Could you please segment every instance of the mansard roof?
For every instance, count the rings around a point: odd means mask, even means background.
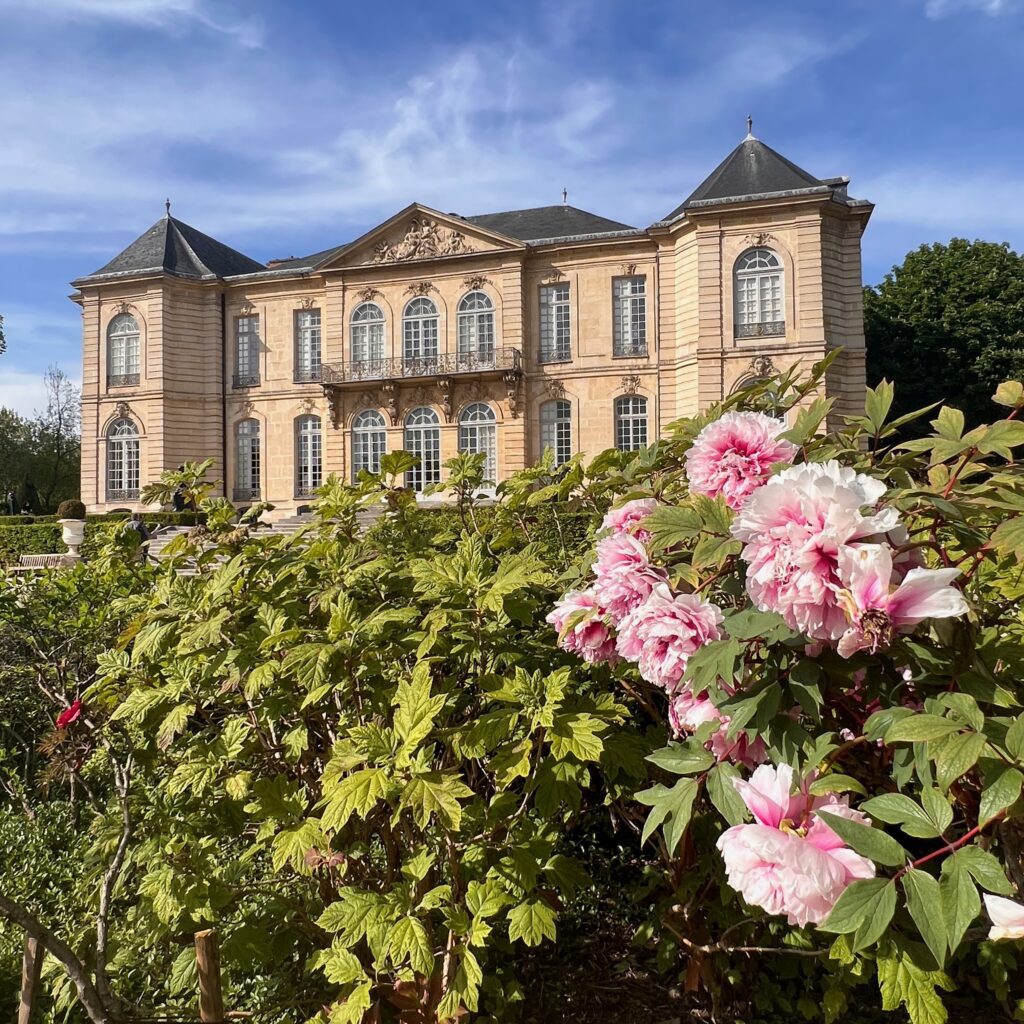
[[[173,217],[168,213],[107,264],[75,283],[161,272],[188,279],[210,280],[238,274],[258,272],[266,269],[264,265]]]
[[[614,221],[568,205],[564,204],[464,217],[467,222],[530,244],[598,237],[614,237],[618,235],[643,233],[638,229],[623,223]]]

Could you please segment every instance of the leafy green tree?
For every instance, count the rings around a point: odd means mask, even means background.
[[[951,403],[964,412],[968,427],[989,420],[994,412],[990,397],[1000,381],[1024,377],[1024,258],[1004,244],[954,238],[947,244],[924,245],[910,253],[877,286],[865,288],[865,324],[868,384],[875,386],[884,378],[895,383],[894,413],[899,416],[932,403]]]

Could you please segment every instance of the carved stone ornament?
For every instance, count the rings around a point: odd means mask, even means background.
[[[504,371],[502,378],[505,385],[509,411],[512,418],[517,418],[519,409],[521,383],[523,375],[521,370],[515,369]]]
[[[376,264],[398,262],[409,260],[455,255],[475,251],[461,232],[439,226],[437,222],[427,216],[417,216],[412,218],[404,236],[396,242],[382,241],[375,246],[372,261]]]
[[[406,289],[405,294],[412,296],[426,296],[432,291],[436,291],[435,285],[428,281],[422,281],[410,284]]]
[[[555,282],[563,280],[565,276],[561,270],[553,265],[549,265],[543,269],[541,281],[546,282]]]
[[[630,277],[635,275],[637,270],[637,263],[626,263],[621,266],[621,272],[622,276]]]
[[[300,410],[306,414],[311,414],[316,411],[318,402],[313,397],[305,397],[300,403]]]
[[[315,306],[315,298],[306,296],[302,298],[299,303],[299,308],[303,310],[312,310]]]
[[[121,301],[114,304],[113,311],[115,315],[131,313],[132,307],[127,301]]]
[[[748,366],[748,372],[759,378],[765,378],[773,376],[778,373],[771,357],[764,355],[752,357]]]
[[[467,290],[472,291],[481,290],[485,285],[492,284],[491,280],[483,274],[470,276],[464,279],[463,284]]]
[[[635,394],[640,390],[641,384],[641,377],[638,375],[626,375],[621,378],[621,387],[624,392],[628,394]]]
[[[759,232],[757,233],[751,233],[745,236],[744,243],[751,247],[764,247],[777,240],[770,232]]]
[[[250,304],[244,304],[238,308],[238,315],[245,317],[256,315],[256,308]]]
[[[245,417],[249,417],[255,412],[255,404],[252,400],[248,400],[241,404],[241,412]]]
[[[431,406],[435,400],[435,396],[432,390],[425,385],[419,385],[409,394],[405,403],[404,403],[407,410],[424,406]]]
[[[399,418],[398,401],[398,391],[397,384],[393,381],[384,381],[381,386],[385,401],[385,405],[393,426],[398,424]]]
[[[328,401],[330,418],[332,425],[335,429],[339,428],[342,422],[342,401],[340,389],[326,385],[323,388],[324,394]]]
[[[562,380],[554,378],[549,378],[544,381],[544,389],[547,395],[553,398],[560,398],[564,396],[565,392],[565,386]]]
[[[381,296],[381,292],[377,289],[373,287],[365,287],[357,292],[356,295],[360,302],[369,302]]]
[[[123,401],[116,404],[115,409],[115,416],[120,419],[128,418],[130,415],[130,407],[128,403]]]
[[[453,413],[452,390],[452,379],[445,377],[438,378],[437,385],[441,394],[441,406],[446,422],[451,422]]]

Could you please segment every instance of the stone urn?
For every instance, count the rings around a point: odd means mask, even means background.
[[[62,529],[62,540],[68,548],[67,561],[76,562],[82,558],[79,549],[84,540],[85,523],[85,505],[78,501],[65,501],[58,508],[58,522]]]

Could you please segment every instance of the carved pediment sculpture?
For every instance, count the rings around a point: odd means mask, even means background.
[[[404,236],[397,241],[382,241],[375,246],[372,261],[376,264],[453,255],[475,251],[462,232],[440,226],[435,220],[425,216],[417,216],[412,218]]]
[[[130,415],[130,407],[128,403],[123,401],[116,404],[115,409],[115,416],[120,419],[128,418]]]
[[[365,287],[356,292],[356,296],[360,302],[370,302],[381,296],[381,292],[377,289],[373,287]]]
[[[410,284],[406,289],[405,294],[412,296],[426,296],[432,291],[436,291],[435,285],[428,281],[421,281]]]
[[[641,384],[641,377],[638,375],[626,375],[621,378],[621,389],[627,394],[635,394],[640,390]]]
[[[757,248],[767,246],[776,240],[770,232],[763,232],[751,233],[745,236],[744,243],[748,246]]]
[[[748,372],[757,378],[761,379],[773,376],[779,372],[770,357],[766,355],[761,355],[752,357],[748,367]]]
[[[466,277],[463,282],[464,287],[469,291],[481,290],[486,285],[492,283],[489,278],[481,274]]]
[[[544,389],[547,395],[553,398],[562,398],[565,393],[565,387],[564,383],[561,379],[549,378],[544,381]]]

